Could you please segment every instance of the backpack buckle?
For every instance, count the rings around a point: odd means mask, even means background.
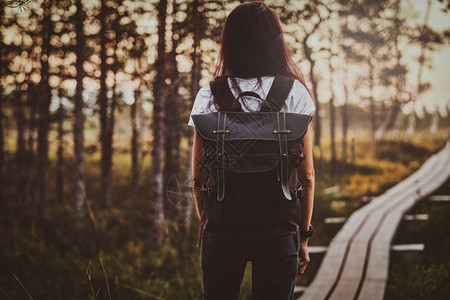
[[[286,130],[282,129],[284,130],[273,130],[274,135],[275,134],[286,133],[290,133],[292,132],[288,129]]]
[[[212,133],[215,134],[221,134],[219,133],[225,134],[229,134],[230,132],[230,130],[226,129],[222,130],[213,130]]]

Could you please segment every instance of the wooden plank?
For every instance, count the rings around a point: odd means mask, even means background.
[[[422,251],[425,249],[425,245],[420,243],[421,244],[402,244],[392,245],[391,248],[392,251],[400,252],[411,251]]]
[[[429,197],[430,202],[431,201],[438,202],[449,202],[450,200],[450,195],[436,195]]]
[[[308,246],[308,250],[309,254],[318,254],[325,253],[327,251],[327,247],[325,246]]]
[[[416,214],[414,215],[405,215],[403,216],[403,220],[408,221],[414,221],[418,220],[422,221],[430,219],[428,214]]]
[[[448,143],[441,151],[431,157],[413,174],[352,214],[339,232],[332,240],[320,267],[313,281],[305,291],[300,299],[354,299],[355,295],[359,299],[383,299],[388,272],[390,248],[390,244],[405,211],[411,207],[417,199],[429,194],[443,184],[450,174],[450,169],[446,166],[450,165],[450,144]]]
[[[324,219],[325,224],[338,224],[345,223],[345,222],[347,218],[343,217],[329,217]]]

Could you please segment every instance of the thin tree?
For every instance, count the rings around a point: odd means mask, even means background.
[[[358,61],[366,63],[367,69],[367,74],[363,75],[362,79],[367,82],[368,92],[367,98],[369,103],[369,134],[370,146],[372,155],[376,154],[376,144],[375,133],[377,128],[376,111],[376,101],[375,88],[378,83],[380,70],[379,66],[386,62],[388,55],[385,55],[389,48],[387,44],[389,37],[389,30],[391,23],[383,16],[389,7],[389,0],[366,3],[352,2],[347,3],[348,9],[356,18],[351,24],[349,23],[342,29],[344,36],[351,39],[354,43],[346,49],[351,53],[349,55]]]
[[[429,19],[431,11],[432,4],[432,0],[427,0],[427,7],[425,12],[423,25],[421,29],[420,28],[421,34],[419,38],[420,49],[419,64],[419,69],[417,75],[417,86],[415,94],[412,103],[415,104],[415,101],[429,88],[429,84],[423,83],[423,73],[425,66],[426,60],[426,56],[427,44],[431,41],[430,36],[434,35],[432,31],[428,27]],[[409,120],[407,132],[407,140],[412,140],[413,135],[415,131],[416,121],[416,116],[413,108],[409,116]]]
[[[3,186],[3,177],[5,160],[4,147],[4,142],[3,111],[4,101],[3,88],[4,84],[3,82],[3,78],[5,71],[4,64],[0,64],[0,186]],[[3,30],[4,11],[4,7],[0,5],[0,61],[4,61],[6,55],[5,50],[5,46],[3,42]],[[3,199],[3,187],[0,191],[0,198]],[[0,207],[3,203],[3,201],[0,201]]]
[[[166,133],[165,117],[165,105],[168,95],[167,86],[165,81],[166,77],[166,43],[165,39],[166,29],[167,5],[167,0],[160,0],[157,7],[158,15],[158,31],[157,58],[155,62],[156,74],[156,78],[154,83],[153,124],[152,123],[153,138],[151,154],[152,162],[152,183],[151,181],[152,195],[150,201],[150,219],[151,225],[149,229],[150,237],[151,247],[156,248],[161,247],[164,241],[164,211],[163,207],[164,199],[164,176],[163,172],[164,168],[163,152]]]
[[[77,10],[75,15],[76,21],[76,44],[75,48],[76,58],[76,89],[75,93],[73,114],[74,118],[73,128],[74,150],[74,171],[75,171],[73,184],[75,224],[76,228],[82,228],[85,218],[86,205],[85,184],[84,153],[84,126],[85,116],[83,110],[84,106],[83,95],[83,80],[85,76],[83,65],[86,59],[86,39],[84,31],[84,26],[85,14],[81,0],[76,0],[76,6]]]
[[[36,213],[40,214],[45,207],[46,197],[46,187],[48,158],[48,136],[50,125],[50,111],[49,111],[51,100],[51,88],[49,82],[49,70],[50,42],[53,32],[53,28],[51,18],[51,10],[54,0],[45,0],[43,3],[43,9],[42,30],[41,34],[42,38],[42,52],[40,60],[41,67],[39,89],[39,101],[38,110],[39,114],[38,125],[38,150],[37,161],[36,184],[37,191],[36,192]]]
[[[18,89],[12,93],[14,99],[13,103],[14,111],[14,117],[16,125],[16,148],[14,156],[15,164],[15,177],[16,193],[20,202],[24,203],[25,194],[23,188],[26,178],[26,174],[28,173],[26,161],[26,154],[25,131],[25,126],[26,120],[24,108],[25,99],[27,95],[21,88],[22,84],[17,83]]]
[[[58,203],[64,203],[64,173],[65,175],[64,168],[64,137],[65,133],[64,126],[64,121],[66,117],[66,112],[62,102],[63,94],[64,93],[62,89],[58,89],[59,96],[58,94],[59,102],[59,106],[56,112],[57,130],[57,137],[58,145],[57,149],[56,172],[56,190],[57,194],[56,196]]]
[[[302,48],[304,56],[309,63],[308,73],[311,84],[313,97],[315,102],[314,131],[314,145],[317,146],[320,152],[321,160],[322,156],[321,138],[322,130],[322,126],[320,114],[320,110],[321,110],[318,93],[318,78],[316,72],[316,64],[317,62],[315,54],[325,49],[322,48],[317,48],[311,45],[311,39],[318,33],[320,28],[330,16],[330,10],[326,3],[322,1],[315,0],[306,2],[301,10],[296,6],[282,5],[279,9],[280,20],[286,24],[295,24],[297,27],[293,35],[296,41]]]
[[[349,87],[348,89],[349,84],[348,71],[345,67],[343,80],[344,98],[344,102],[341,108],[342,131],[341,150],[341,159],[343,163],[347,162],[347,152],[348,147],[347,142],[349,123],[348,111],[349,93]],[[344,55],[344,62],[345,66],[348,66],[348,60],[346,55]]]
[[[200,44],[201,40],[204,36],[205,20],[203,11],[205,10],[203,0],[193,0],[192,5],[192,15],[191,13],[192,20],[191,25],[192,23],[193,50],[191,56],[192,63],[190,93],[190,100],[191,106],[193,105],[196,95],[200,88],[201,70],[201,53],[202,55]],[[193,207],[193,199],[190,200],[184,208],[181,217],[181,228],[185,234],[184,236],[183,247],[187,247],[188,237],[190,232]],[[190,131],[188,137],[188,142],[189,148],[187,164],[188,163],[186,170],[187,170],[188,178],[192,175],[192,163],[191,159],[193,154],[193,149],[194,131]]]
[[[141,125],[142,121],[142,115],[141,92],[142,80],[137,78],[135,81],[139,81],[134,91],[134,101],[131,106],[130,114],[131,118],[132,133],[131,142],[131,160],[132,164],[131,171],[131,187],[133,199],[137,194],[140,175],[140,169],[139,165],[141,146],[141,136],[140,138],[142,127]],[[138,61],[134,64],[137,65]]]
[[[137,195],[141,170],[140,165],[142,144],[141,143],[141,136],[143,119],[142,102],[141,95],[144,84],[143,74],[146,67],[144,63],[146,59],[144,53],[147,49],[142,37],[135,39],[133,48],[130,52],[130,57],[132,58],[133,68],[134,98],[130,112],[132,132],[131,143],[131,160],[132,164],[131,171],[131,189],[133,198]]]
[[[182,102],[179,90],[181,81],[180,77],[180,73],[178,69],[177,56],[178,56],[177,49],[180,42],[184,35],[183,23],[178,21],[177,14],[180,10],[179,5],[176,0],[170,2],[172,11],[169,17],[171,20],[171,47],[167,55],[167,76],[166,81],[171,82],[168,86],[168,98],[165,103],[166,125],[166,130],[167,134],[165,138],[164,151],[165,158],[164,167],[164,180],[167,191],[172,188],[172,183],[177,182],[174,179],[179,177],[180,163],[180,141],[181,137],[180,130],[181,126],[180,109]],[[169,220],[177,220],[182,211],[181,205],[174,205],[173,199],[166,194],[164,205],[165,218]]]
[[[132,59],[133,69],[134,97],[130,112],[132,133],[131,142],[131,193],[133,198],[135,198],[138,191],[141,168],[140,169],[141,151],[142,146],[141,143],[141,135],[143,118],[141,92],[144,85],[144,79],[142,79],[144,67],[142,66],[145,59],[144,53],[147,49],[143,40],[143,38],[136,38],[133,43],[133,47],[130,52],[130,56]]]
[[[109,28],[107,0],[101,0],[101,4],[99,17],[100,23],[100,29],[99,33],[100,37],[100,73],[100,90],[98,96],[98,100],[100,107],[99,111],[100,115],[100,133],[101,155],[101,176],[100,180],[101,186],[101,205],[108,210],[112,205],[111,195],[112,187],[112,142],[110,138],[111,127],[111,122],[110,118],[114,113],[113,108],[114,97],[110,100],[107,95],[108,89],[106,78],[110,67],[107,62],[107,48],[111,46],[106,35]]]
[[[410,31],[405,21],[401,16],[400,5],[400,0],[396,0],[393,5],[394,15],[392,19],[392,52],[393,67],[388,66],[383,69],[381,77],[383,85],[387,87],[395,83],[395,93],[393,101],[389,108],[389,111],[384,121],[377,130],[375,136],[376,140],[384,138],[392,131],[401,109],[401,105],[407,100],[403,98],[405,86],[405,78],[407,71],[406,67],[402,63],[402,61],[404,50],[400,48],[400,38],[408,35],[403,31]]]
[[[337,54],[333,52],[334,32],[332,28],[329,28],[330,40],[330,46],[328,59],[329,75],[329,84],[331,93],[329,103],[330,136],[331,161],[331,162],[335,162],[337,160],[336,149],[336,111],[335,102],[336,96],[334,88],[334,74],[335,72],[332,60]]]

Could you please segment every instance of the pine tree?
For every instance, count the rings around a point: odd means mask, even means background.
[[[76,89],[75,93],[73,114],[74,118],[73,128],[74,150],[74,168],[75,170],[73,186],[74,196],[74,203],[75,225],[76,228],[82,228],[85,220],[86,208],[85,181],[84,156],[84,128],[85,116],[83,110],[84,107],[83,94],[84,89],[83,84],[83,80],[85,76],[83,65],[86,59],[86,39],[84,29],[85,14],[81,0],[76,0],[75,4],[77,10],[75,15],[76,33],[76,44],[75,49],[76,57]]]
[[[160,0],[157,8],[158,12],[158,33],[157,58],[155,63],[156,77],[154,84],[153,122],[152,126],[153,138],[151,155],[152,159],[152,195],[150,201],[150,219],[151,225],[149,229],[151,247],[159,248],[163,245],[164,239],[164,211],[163,207],[164,199],[164,178],[163,174],[164,166],[164,159],[163,157],[166,132],[166,122],[165,105],[168,95],[168,90],[166,82],[166,42],[165,38],[166,30],[167,6],[167,0]]]
[[[53,34],[53,28],[51,18],[51,11],[54,4],[54,0],[44,0],[43,7],[42,31],[40,34],[42,37],[42,51],[40,59],[41,68],[40,69],[40,77],[38,101],[38,113],[39,117],[38,122],[38,147],[36,175],[36,212],[38,215],[42,213],[46,203],[46,187],[48,160],[48,135],[50,127],[50,111],[49,111],[52,95],[49,80],[50,75],[49,68],[49,60],[51,49],[50,41]]]

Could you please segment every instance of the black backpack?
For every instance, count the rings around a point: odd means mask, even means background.
[[[201,212],[199,239],[204,227],[223,233],[251,235],[261,234],[267,236],[269,232],[298,231],[301,215],[300,200],[302,188],[296,170],[305,159],[300,147],[311,119],[310,115],[282,112],[280,111],[292,87],[294,80],[292,76],[276,75],[266,100],[262,100],[255,92],[244,91],[236,100],[229,88],[226,76],[217,77],[210,84],[212,93],[219,108],[218,112],[191,115],[196,128],[203,141],[203,151],[204,159],[201,166],[206,173],[206,179],[200,187],[194,187],[197,200],[203,202],[203,208]],[[248,95],[260,98],[262,102],[260,112],[243,112],[238,99]]]

